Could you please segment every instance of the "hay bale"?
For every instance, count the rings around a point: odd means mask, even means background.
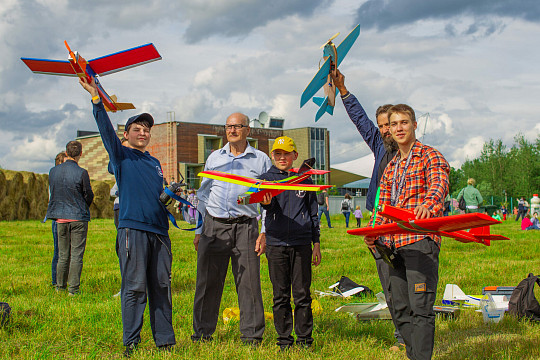
[[[6,177],[3,171],[1,169],[0,172],[0,202],[2,201],[6,194],[6,190],[7,182]]]
[[[7,221],[17,220],[16,219],[17,215],[17,211],[16,210],[17,206],[9,197],[5,197],[0,204],[0,220]]]
[[[30,207],[30,201],[24,196],[19,199],[16,211],[16,219],[19,220],[27,220],[29,219]]]

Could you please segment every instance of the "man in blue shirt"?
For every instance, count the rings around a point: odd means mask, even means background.
[[[195,232],[194,245],[197,252],[197,275],[193,314],[193,341],[210,341],[216,328],[227,269],[230,259],[237,292],[240,311],[240,329],[242,342],[256,346],[261,342],[265,326],[264,312],[260,281],[260,255],[264,253],[265,247],[264,225],[259,236],[257,217],[258,213],[256,205],[239,205],[236,198],[247,190],[245,186],[204,178],[198,191],[199,204],[198,208],[204,218],[203,226]],[[267,155],[249,145],[247,138],[250,132],[249,119],[245,114],[235,113],[227,118],[225,129],[228,143],[222,148],[213,152],[206,161],[205,170],[215,170],[255,178],[264,173],[271,167],[271,161]]]
[[[339,90],[343,103],[350,118],[357,128],[362,137],[373,153],[375,157],[375,162],[366,199],[366,209],[372,211],[377,204],[375,204],[375,199],[380,180],[388,163],[394,157],[398,150],[397,144],[393,139],[390,133],[389,121],[387,112],[392,105],[389,104],[380,106],[376,112],[377,126],[369,119],[363,108],[355,96],[348,91],[345,85],[345,76],[338,70],[336,70],[336,75],[332,77],[335,85]],[[377,252],[377,250],[373,250],[379,277],[385,296],[387,302],[391,308],[391,300],[389,289],[389,266],[385,263]],[[391,350],[398,350],[405,342],[396,327],[394,335],[398,344],[393,346]]]
[[[171,279],[172,251],[170,239],[168,235],[168,216],[164,205],[158,200],[163,188],[163,176],[160,162],[145,150],[151,139],[150,129],[155,122],[149,113],[139,114],[128,119],[125,126],[124,137],[128,140],[129,147],[122,145],[111,123],[98,93],[95,83],[88,84],[85,79],[80,79],[80,84],[92,95],[93,111],[104,146],[109,155],[110,163],[118,185],[120,202],[118,231],[117,236],[118,254],[122,279],[121,290],[121,300],[123,331],[123,341],[126,348],[124,355],[130,356],[141,340],[140,336],[147,299],[149,303],[150,322],[155,344],[162,349],[169,349],[176,343],[172,322]]]

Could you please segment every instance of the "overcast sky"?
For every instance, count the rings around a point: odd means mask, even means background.
[[[417,132],[424,142],[438,148],[455,168],[465,160],[478,156],[484,142],[493,137],[511,146],[515,135],[522,133],[529,139],[535,139],[540,132],[540,121],[536,116],[540,95],[540,2],[536,0],[454,0],[436,1],[414,0],[272,0],[183,0],[179,1],[133,0],[128,2],[59,0],[3,0],[0,4],[0,122],[4,135],[0,145],[0,164],[2,168],[47,173],[55,156],[76,134],[76,130],[96,130],[88,95],[73,78],[32,74],[19,57],[67,59],[64,39],[87,60],[150,42],[154,43],[164,60],[103,77],[100,81],[109,94],[116,94],[120,102],[132,102],[138,109],[110,115],[113,122],[123,124],[128,117],[143,111],[152,113],[158,123],[167,121],[167,112],[174,112],[176,121],[223,123],[230,113],[240,111],[255,119],[261,111],[285,117],[285,128],[316,126],[329,128],[331,136],[331,165],[368,155],[369,150],[348,118],[339,98],[333,116],[326,115],[315,124],[316,105],[310,103],[299,109],[300,95],[317,70],[322,51],[318,48],[337,31],[336,45],[360,22],[360,36],[340,67],[350,91],[355,94],[372,118],[378,105],[386,103],[408,103],[419,115],[430,113],[426,127],[422,116]]]

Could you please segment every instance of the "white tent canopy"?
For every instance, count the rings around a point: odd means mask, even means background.
[[[342,163],[333,165],[332,164],[331,168],[343,171],[370,178],[372,174],[375,161],[373,154],[369,154],[365,156],[357,159]]]

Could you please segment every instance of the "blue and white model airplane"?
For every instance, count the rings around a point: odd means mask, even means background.
[[[337,48],[332,41],[340,34],[338,33],[332,37],[322,46],[324,63],[306,88],[302,94],[301,99],[300,107],[303,107],[313,96],[313,102],[320,107],[316,114],[315,121],[318,121],[322,115],[326,112],[333,116],[333,112],[337,90],[334,85],[330,76],[331,72],[338,68],[341,63],[358,37],[360,32],[360,23],[346,37]],[[324,87],[325,97],[314,97],[321,87]]]

